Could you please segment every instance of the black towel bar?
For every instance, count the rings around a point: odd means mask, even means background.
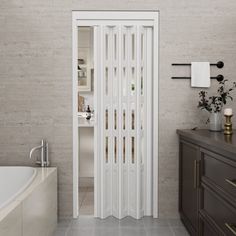
[[[215,79],[219,82],[223,80],[224,78],[224,76],[222,75],[218,75],[215,77],[210,77],[211,79]],[[172,77],[172,79],[191,79],[191,77]]]
[[[223,68],[224,66],[224,62],[220,61],[216,62],[218,63],[211,63],[210,66],[217,66],[217,68]],[[172,66],[191,66],[191,63],[172,63]]]

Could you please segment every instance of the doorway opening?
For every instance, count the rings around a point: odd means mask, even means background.
[[[79,209],[80,215],[94,215],[94,117],[93,113],[94,105],[94,80],[93,73],[94,69],[93,40],[93,28],[89,26],[78,26],[78,68],[77,66],[78,74],[78,121],[79,153],[78,157],[79,161]]]
[[[79,139],[80,144],[79,165],[79,209],[80,215],[94,215],[94,174],[93,170],[94,164],[93,156],[94,152],[93,147],[93,127],[80,127],[80,141]]]
[[[112,215],[120,219],[126,216],[131,216],[138,219],[146,215],[158,216],[158,73],[158,11],[74,11],[72,20],[73,24],[73,214],[75,218],[81,215],[93,215],[102,219]]]

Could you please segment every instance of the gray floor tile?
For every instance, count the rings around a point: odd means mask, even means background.
[[[91,216],[82,216],[77,219],[73,219],[71,224],[71,228],[79,228],[77,227],[84,228],[88,228],[95,227],[100,224],[96,222],[100,221],[99,220]]]
[[[67,235],[65,236],[119,236],[119,229],[117,228],[80,228],[74,229],[76,228],[71,228],[67,233]]]
[[[108,217],[105,219],[98,219],[97,224],[99,224],[100,227],[117,228],[119,227],[119,220],[114,217]]]
[[[147,231],[147,236],[172,236],[174,235],[172,229],[171,231],[170,227],[169,227],[159,226],[161,227],[154,228],[150,228],[146,229]]]
[[[119,229],[117,228],[97,228],[95,232],[95,236],[119,236]]]
[[[59,219],[58,222],[57,227],[60,228],[67,228],[71,225],[72,221],[71,217],[70,219],[66,218],[64,219]]]
[[[162,226],[168,227],[169,225],[169,224],[168,220],[164,219],[156,219],[152,217],[143,217],[143,220],[142,218],[145,228],[154,228]]]
[[[147,236],[147,234],[144,228],[130,228],[126,227],[128,228],[120,228],[119,231],[119,236]]]
[[[145,217],[140,220],[136,220],[130,217],[127,217],[121,220],[119,220],[114,217],[109,217],[103,220],[95,218],[92,216],[82,216],[77,219],[70,220],[66,219],[59,221],[58,227],[53,236],[189,236],[189,235],[178,219],[170,219],[166,220],[162,219],[154,219],[151,217]]]
[[[79,228],[70,228],[68,231],[66,236],[95,236],[95,230],[97,229],[93,228],[83,228],[77,227]]]
[[[93,188],[89,187],[81,187],[79,190],[79,203],[80,209],[79,207],[80,215],[93,215],[94,213],[94,195]]]
[[[144,228],[144,224],[142,220],[137,220],[130,217],[126,217],[123,219],[119,220],[119,226],[122,227],[137,228]]]
[[[177,228],[172,228],[173,233],[174,231],[174,236],[190,236],[186,229],[183,227],[175,227]]]
[[[113,217],[109,217],[105,219],[99,219],[95,218],[92,216],[82,216],[77,219],[72,221],[71,228],[118,228],[119,226],[119,220]]]
[[[54,233],[53,236],[66,236],[66,234],[69,229],[67,228],[57,228]]]
[[[184,226],[180,219],[168,219],[168,222],[171,227],[184,227]]]

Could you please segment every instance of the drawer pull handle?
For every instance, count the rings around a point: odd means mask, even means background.
[[[200,184],[200,161],[201,160],[197,161],[197,174],[196,178],[197,176],[197,180],[196,183],[198,188]]]
[[[233,180],[225,179],[226,182],[235,187],[236,187],[236,180]]]
[[[232,235],[236,235],[236,226],[232,224],[226,223],[225,222],[225,226],[234,234]]]
[[[199,187],[199,185],[200,179],[199,181],[200,175],[199,177],[200,173],[199,167],[200,161],[196,160],[194,160],[194,178],[193,182],[194,181],[193,185],[195,189]]]
[[[198,188],[197,187],[197,160],[194,160],[194,172],[193,185],[194,189]]]

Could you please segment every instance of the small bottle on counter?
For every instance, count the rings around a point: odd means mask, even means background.
[[[91,110],[89,105],[88,104],[86,111],[86,119],[89,120],[91,119]]]

